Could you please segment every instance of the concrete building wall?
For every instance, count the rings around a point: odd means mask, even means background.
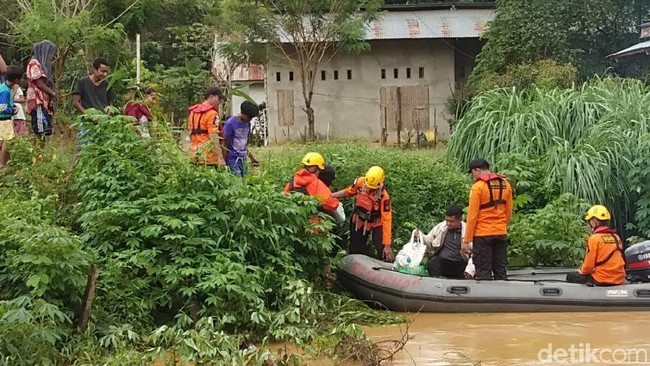
[[[428,118],[431,130],[436,122],[439,135],[447,136],[449,129],[445,116],[445,102],[452,94],[455,82],[455,52],[449,41],[430,39],[417,40],[391,40],[371,41],[369,50],[359,55],[338,54],[317,73],[313,102],[315,114],[315,129],[319,138],[332,137],[362,137],[378,139],[382,136],[381,124],[380,91],[382,87],[428,86]],[[267,69],[267,90],[270,138],[272,142],[299,139],[306,132],[307,119],[302,107],[304,105],[298,72],[284,65],[270,65]],[[293,92],[293,110],[282,110],[291,92]],[[390,130],[388,143],[395,142],[395,130]],[[282,121],[290,120],[293,112],[293,126],[282,125]],[[323,81],[321,72],[326,73]]]
[[[266,93],[263,80],[259,82],[254,82],[241,90],[248,94],[258,105],[266,101]],[[238,96],[234,96],[232,99],[232,108],[233,114],[238,113],[240,108],[241,103],[246,99]]]

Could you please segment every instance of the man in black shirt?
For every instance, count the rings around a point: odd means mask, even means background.
[[[109,72],[109,68],[107,60],[103,58],[97,58],[93,63],[93,67],[91,75],[79,79],[77,83],[73,98],[73,105],[81,114],[85,113],[86,109],[93,108],[102,111],[108,106],[112,104],[115,98],[113,89],[108,90],[108,82],[106,78]]]

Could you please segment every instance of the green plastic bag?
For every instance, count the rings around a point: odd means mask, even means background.
[[[398,266],[397,271],[401,273],[414,275],[423,276],[428,276],[428,273],[424,265],[419,265],[418,267],[412,268],[399,267]]]

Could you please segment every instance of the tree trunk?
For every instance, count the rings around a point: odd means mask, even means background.
[[[61,46],[54,64],[54,76],[52,82],[55,90],[57,94],[60,89],[64,73],[65,64],[69,53],[70,48],[69,44],[64,46]]]
[[[92,265],[90,269],[87,280],[87,284],[83,300],[82,305],[77,316],[76,324],[76,328],[79,333],[83,333],[87,328],[88,323],[90,319],[92,306],[94,299],[97,286],[97,282],[99,275],[100,271],[98,266]]]
[[[306,100],[305,103],[305,107],[304,111],[305,111],[307,115],[308,125],[307,137],[308,141],[314,141],[316,140],[315,129],[315,120],[314,111],[312,107],[311,106],[311,100]]]
[[[314,111],[312,107],[313,93],[315,82],[315,73],[317,68],[313,68],[312,65],[306,64],[301,59],[301,84],[304,103],[303,111],[307,114],[307,132],[305,137],[306,141],[316,141],[315,128],[315,120]]]

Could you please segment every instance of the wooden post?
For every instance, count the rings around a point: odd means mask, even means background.
[[[434,107],[434,148],[437,148],[438,135],[437,120],[437,109],[438,108]]]
[[[398,87],[397,90],[397,145],[401,147],[401,132],[402,128],[401,105],[401,87]]]
[[[383,119],[381,127],[381,146],[386,146],[387,142],[387,109],[384,105],[383,110]]]
[[[92,265],[88,274],[87,284],[81,308],[77,316],[76,328],[79,333],[83,333],[87,328],[91,313],[91,310],[95,295],[97,286],[97,282],[100,272],[99,266]]]

